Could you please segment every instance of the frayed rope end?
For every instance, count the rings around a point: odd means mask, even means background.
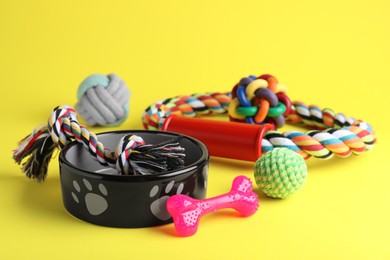
[[[161,173],[179,169],[183,167],[185,163],[184,160],[185,155],[184,151],[185,149],[180,146],[179,141],[183,138],[180,136],[175,138],[159,144],[153,145],[145,145],[135,148],[133,152],[129,155],[129,163],[131,168],[133,168],[133,174],[137,175],[138,174],[145,175],[157,173]]]
[[[40,126],[34,129],[32,133],[24,138],[18,143],[18,147],[13,151],[13,157],[14,161],[18,164],[22,164],[22,170],[26,175],[27,177],[35,179],[39,182],[44,181],[46,177],[49,163],[55,148],[56,148],[46,125]]]

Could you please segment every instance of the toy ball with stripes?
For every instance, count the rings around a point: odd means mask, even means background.
[[[90,126],[114,126],[119,125],[127,119],[129,112],[129,107],[130,91],[127,86],[126,83],[115,74],[104,75],[102,74],[92,74],[83,80],[79,86],[77,95],[78,101],[75,107],[80,117]]]

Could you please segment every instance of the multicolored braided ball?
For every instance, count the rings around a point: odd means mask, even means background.
[[[254,174],[255,180],[260,190],[270,197],[284,199],[289,197],[303,187],[307,179],[307,167],[303,158],[287,148],[276,148],[268,152],[256,161],[254,169],[255,169]]]
[[[129,110],[130,91],[123,80],[114,74],[105,75],[101,74],[94,74],[87,77],[79,86],[77,95],[78,99],[78,102],[75,107],[83,120],[90,126],[114,126],[119,125],[128,118]]]
[[[279,84],[275,77],[267,74],[257,77],[251,76],[241,79],[239,83],[235,85],[232,91],[232,99],[229,104],[228,111],[231,121],[242,122],[253,124],[258,124],[269,123],[278,128],[283,127],[285,123],[285,117],[289,114],[291,107],[291,101],[285,93],[286,88],[282,85]]]

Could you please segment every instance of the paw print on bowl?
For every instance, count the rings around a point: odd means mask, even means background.
[[[99,192],[97,193],[93,192],[93,187],[91,183],[87,180],[83,178],[83,186],[82,186],[75,180],[73,180],[73,186],[76,192],[70,192],[73,198],[76,203],[80,203],[80,196],[84,200],[87,210],[90,214],[95,216],[99,215],[103,213],[107,210],[108,206],[108,201],[104,198],[108,196],[108,192],[106,188],[102,183],[98,184],[98,188]],[[85,192],[85,189],[88,190]],[[81,188],[84,187],[86,189]]]
[[[153,186],[151,190],[150,189],[149,197],[153,199],[153,198],[157,198],[150,204],[150,209],[153,215],[157,218],[163,221],[165,221],[171,218],[171,217],[166,208],[166,203],[170,196],[171,195],[168,195],[172,190],[174,186],[175,182],[176,181],[171,181],[166,186],[164,191],[159,193],[163,193],[166,194],[158,198],[158,196],[160,189],[158,185]],[[177,188],[176,193],[176,194],[180,194],[182,193],[184,188],[184,184],[180,183]]]

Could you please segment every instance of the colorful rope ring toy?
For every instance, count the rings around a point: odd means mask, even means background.
[[[316,105],[307,106],[303,103],[298,101],[292,102],[286,93],[286,88],[277,81],[275,77],[267,74],[258,77],[250,76],[242,79],[236,84],[231,92],[224,93],[216,92],[202,93],[186,96],[178,96],[156,102],[145,110],[142,117],[143,124],[145,129],[172,131],[173,127],[169,126],[173,121],[177,122],[181,119],[170,120],[171,116],[197,117],[209,115],[228,114],[231,121],[236,122],[262,126],[270,125],[259,139],[261,144],[259,154],[263,154],[276,148],[282,147],[292,150],[305,159],[312,157],[323,159],[331,158],[334,154],[340,157],[347,157],[352,154],[360,154],[365,151],[371,150],[376,141],[374,131],[368,123],[352,118],[347,118],[343,113],[335,113],[330,108],[321,109]],[[211,135],[213,130],[220,136],[224,135],[226,127],[235,127],[235,131],[229,131],[230,135],[241,128],[237,125],[224,125],[218,130],[217,126],[210,128],[199,123],[207,124],[207,121],[193,121],[186,121],[187,127],[182,124],[175,131],[190,135],[202,141],[208,146],[208,140],[204,140],[203,136]],[[296,131],[279,132],[275,129],[282,127],[286,123],[314,128],[306,133]],[[251,142],[250,137],[235,135],[234,138],[227,139],[232,141],[236,138],[240,138],[243,143]],[[237,159],[241,155],[232,153],[229,158]],[[255,161],[258,160],[251,157],[247,160]],[[235,142],[230,149],[236,149]],[[201,133],[205,128],[208,133]],[[218,145],[226,145],[221,141]],[[218,154],[211,153],[211,155],[218,156]]]
[[[224,93],[212,92],[187,96],[179,96],[154,103],[145,110],[142,119],[145,129],[156,130],[173,131],[189,135],[205,143],[210,151],[210,155],[242,160],[257,161],[262,155],[279,148],[287,149],[295,153],[305,160],[311,157],[322,159],[328,159],[335,155],[344,158],[353,154],[357,155],[372,149],[376,141],[374,131],[368,123],[352,118],[347,118],[343,113],[335,113],[330,108],[321,109],[316,105],[307,106],[303,103],[298,101],[292,102],[287,95],[284,85],[279,84],[274,76],[266,74],[258,77],[252,76],[241,79],[233,88],[231,92]],[[298,131],[279,132],[275,129],[283,127],[286,123],[313,128],[305,133]],[[217,120],[189,119],[189,117],[196,117],[208,115],[219,115],[228,113],[231,123],[223,122]],[[277,195],[282,198],[287,194]],[[278,169],[273,173],[278,175]],[[267,165],[270,170],[272,165]]]

